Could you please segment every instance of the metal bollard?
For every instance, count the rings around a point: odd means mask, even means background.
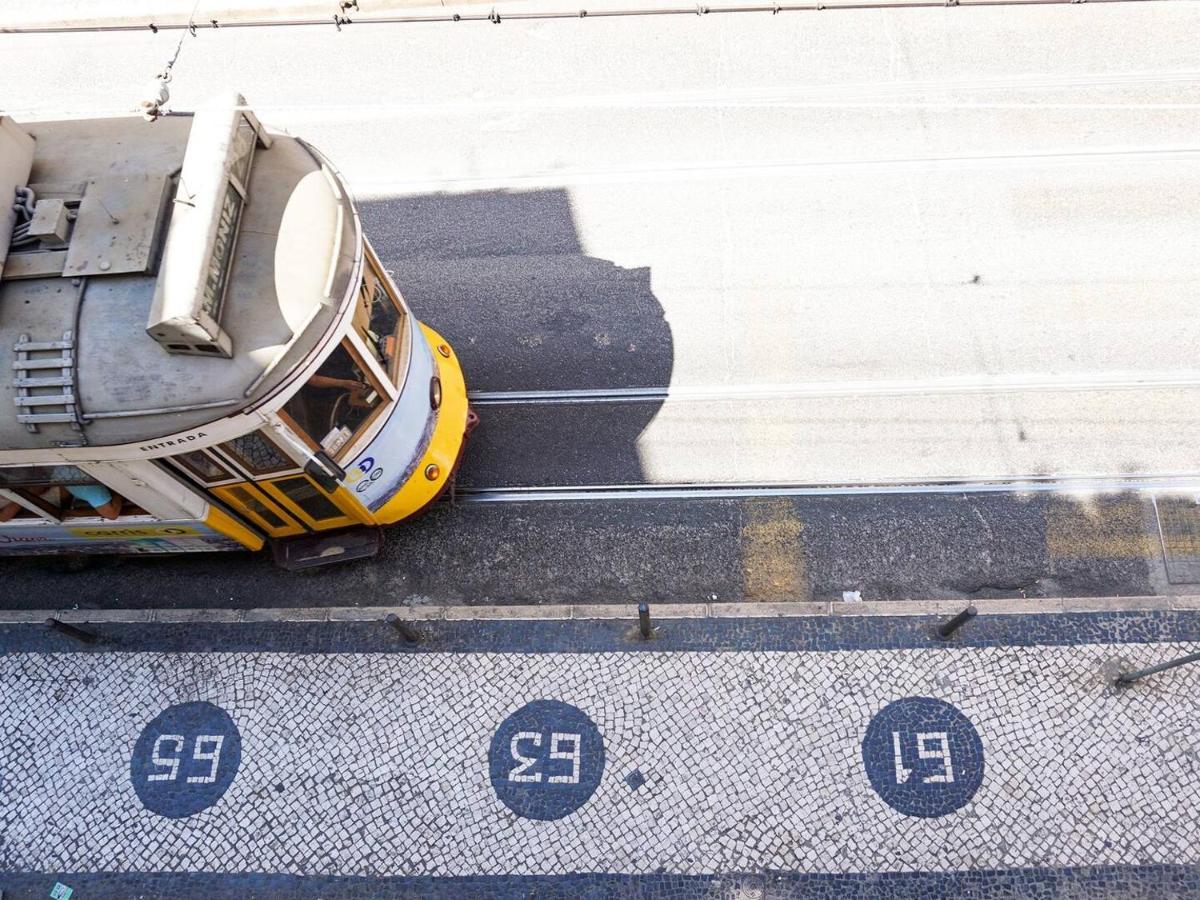
[[[949,620],[937,627],[936,632],[939,638],[944,640],[950,638],[954,632],[972,619],[978,615],[977,610],[973,605],[966,608]]]
[[[639,634],[642,639],[650,639],[652,635],[652,629],[648,603],[642,602],[638,604]]]
[[[1131,685],[1141,678],[1193,662],[1200,661],[1200,652],[1198,652],[1163,663],[1119,675],[1115,684],[1125,686]]]
[[[94,644],[99,640],[99,636],[94,633],[61,621],[54,617],[46,618],[45,624],[52,629],[81,642],[89,644]]]
[[[414,628],[394,613],[389,613],[386,617],[387,623],[403,636],[406,642],[411,643],[417,643],[421,641],[421,634]]]

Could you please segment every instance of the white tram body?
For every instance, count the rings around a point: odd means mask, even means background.
[[[294,564],[366,554],[377,545],[377,528],[418,513],[443,491],[456,468],[471,420],[461,368],[448,343],[415,319],[364,237],[350,192],[330,163],[303,140],[268,131],[236,95],[189,115],[18,124],[0,116],[0,200],[0,267],[0,554],[183,552],[276,546],[277,558]]]

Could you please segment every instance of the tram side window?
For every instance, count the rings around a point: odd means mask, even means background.
[[[285,406],[284,411],[307,436],[329,454],[334,455],[350,443],[369,422],[373,412],[383,404],[382,389],[343,343],[336,348],[320,368]]]
[[[383,281],[371,266],[365,270],[353,321],[356,331],[394,383],[398,382],[399,374],[397,370],[402,348],[404,314],[386,289]]]
[[[60,519],[76,517],[99,517],[114,520],[124,515],[144,515],[145,512],[74,466],[38,466],[0,469],[0,486],[18,496],[45,515],[39,515],[22,504],[0,497],[0,522],[24,519],[40,520],[49,517]]]
[[[205,484],[211,484],[223,481],[231,480],[235,477],[208,454],[201,450],[196,450],[176,455],[172,459]]]
[[[222,449],[235,458],[253,475],[268,475],[299,468],[298,464],[290,458],[273,442],[260,432],[250,432],[221,445]]]

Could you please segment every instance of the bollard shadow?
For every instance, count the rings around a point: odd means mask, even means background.
[[[664,388],[670,384],[673,362],[672,333],[652,289],[649,268],[627,269],[585,253],[566,189],[503,191],[367,199],[359,204],[366,234],[418,317],[442,333],[457,350],[471,391],[487,394],[538,391],[609,391],[630,388]],[[635,443],[660,406],[662,401],[533,403],[516,399],[492,405],[486,397],[476,406],[482,420],[464,459],[459,484],[482,487],[581,484],[637,484],[645,477]]]

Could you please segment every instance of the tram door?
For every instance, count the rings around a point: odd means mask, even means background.
[[[250,479],[238,472],[231,462],[211,450],[195,450],[171,457],[171,462],[204,487],[207,491],[271,537],[285,537],[304,533],[309,530],[299,519],[275,502]]]
[[[365,514],[341,488],[329,493],[320,486],[262,430],[241,436],[212,448],[182,454],[172,458],[195,478],[201,480],[210,492],[266,531],[271,537],[284,537],[311,531],[315,532],[357,524],[370,524]]]

